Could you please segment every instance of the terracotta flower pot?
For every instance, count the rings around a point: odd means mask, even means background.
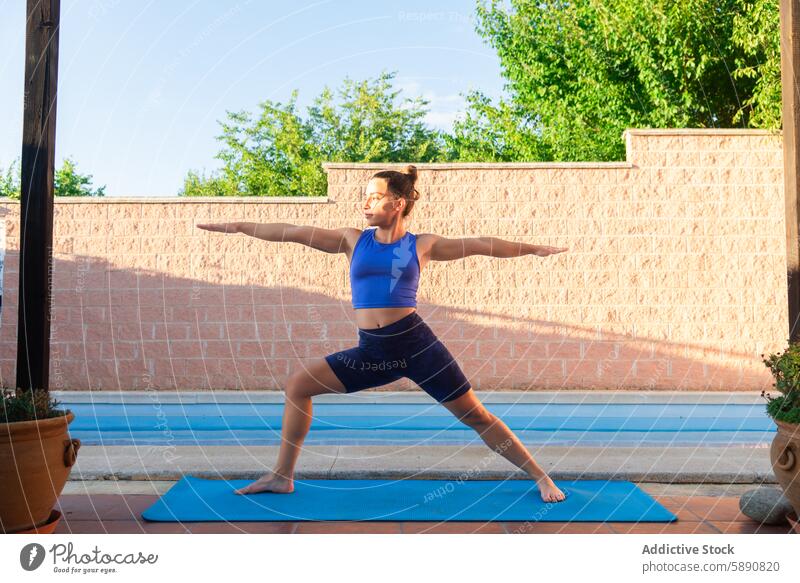
[[[771,444],[770,457],[774,473],[786,497],[792,506],[796,514],[800,516],[800,425],[787,423],[775,420],[778,430]]]
[[[791,512],[786,515],[787,520],[792,527],[795,533],[800,534],[800,521],[797,516],[794,512]]]
[[[64,416],[40,420],[9,423],[0,423],[0,532],[9,533],[35,529],[48,523],[57,500],[63,489],[76,458],[80,443],[79,439],[70,439],[67,426],[74,418],[74,414],[69,412]]]
[[[13,534],[53,534],[59,523],[63,515],[59,511],[54,509],[47,521],[43,525],[24,530],[14,531]]]

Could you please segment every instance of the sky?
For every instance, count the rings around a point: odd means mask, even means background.
[[[428,125],[446,130],[464,108],[463,95],[475,88],[494,98],[501,96],[504,84],[496,51],[475,32],[475,0],[372,2],[359,0],[289,1],[244,0],[227,2],[207,0],[160,1],[152,0],[61,0],[56,141],[56,168],[69,156],[82,174],[91,174],[94,187],[106,185],[106,196],[176,196],[189,169],[208,174],[222,163],[213,157],[220,149],[221,126],[228,110],[257,112],[261,101],[287,102],[293,89],[298,89],[298,111],[302,114],[324,87],[339,88],[344,79],[374,79],[383,71],[396,71],[394,86],[406,96],[430,99]],[[21,155],[23,106],[25,1],[0,0],[0,171]]]

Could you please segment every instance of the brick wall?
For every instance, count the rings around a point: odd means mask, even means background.
[[[477,389],[630,389],[753,390],[772,386],[759,354],[783,349],[788,336],[782,146],[780,133],[732,130],[627,130],[625,163],[420,164],[419,200],[408,230],[457,237],[493,236],[513,241],[569,247],[569,252],[549,257],[496,258],[481,256],[428,264],[421,277],[418,311],[447,345]],[[329,197],[270,199],[259,198],[57,199],[55,207],[51,389],[282,389],[289,374],[307,362],[356,343],[346,257],[300,246],[199,230],[197,222],[285,222],[323,227],[364,226],[360,206],[367,179],[381,164],[327,164]],[[0,212],[8,230],[0,334],[0,373],[3,386],[15,385],[19,254],[19,203],[0,198]],[[405,378],[381,389],[417,389]]]

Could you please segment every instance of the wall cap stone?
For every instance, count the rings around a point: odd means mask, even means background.
[[[621,168],[626,169],[635,167],[632,163],[619,161],[609,162],[597,162],[593,161],[583,162],[578,161],[574,162],[514,162],[492,163],[474,163],[470,162],[458,163],[413,163],[419,170],[454,170],[477,169],[497,169],[501,170],[547,168],[578,168],[589,169],[600,168],[604,169],[615,168]],[[402,168],[409,163],[356,163],[348,162],[342,163],[325,162],[321,165],[326,172],[330,169],[381,169]]]
[[[739,128],[631,128],[623,131],[623,137],[627,134],[638,135],[694,135],[711,136],[718,135],[722,136],[731,135],[748,135],[752,136],[767,135],[782,135],[782,130],[753,129]]]
[[[255,196],[233,197],[229,196],[211,197],[121,197],[114,196],[94,197],[54,197],[54,203],[79,204],[108,203],[178,203],[182,204],[205,203],[239,203],[262,204],[295,203],[331,203],[336,202],[326,195],[319,196],[291,196],[277,197]],[[0,203],[20,203],[20,200],[6,197],[0,197]]]

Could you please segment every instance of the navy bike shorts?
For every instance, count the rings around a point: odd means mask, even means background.
[[[359,345],[324,357],[348,393],[383,385],[402,378],[409,378],[439,402],[446,402],[461,396],[472,388],[453,356],[416,311],[384,327],[368,329],[358,328]]]

